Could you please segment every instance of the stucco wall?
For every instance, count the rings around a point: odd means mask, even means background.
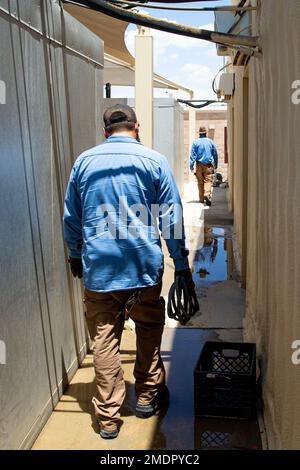
[[[0,105],[0,232],[1,247],[0,258],[0,340],[6,344],[6,364],[0,364],[0,449],[28,448],[56,404],[64,386],[74,373],[85,353],[87,336],[84,323],[80,282],[72,279],[67,261],[67,255],[62,233],[62,220],[64,193],[74,158],[85,149],[96,144],[101,124],[102,94],[102,79],[103,43],[68,14],[63,14],[58,3],[51,0],[43,1],[35,0],[15,2],[0,0],[0,80],[6,85],[6,96]],[[9,6],[17,13],[17,18],[9,16]]]
[[[234,226],[236,238],[237,260],[242,287],[245,287],[246,283],[247,244],[247,208],[248,186],[248,150],[247,146],[248,130],[248,83],[247,72],[243,66],[234,67],[235,79],[235,90],[233,111],[234,115],[234,119],[229,129],[232,133],[232,152],[230,176],[232,185],[231,187],[234,204]]]
[[[300,449],[300,366],[293,365],[291,360],[293,340],[300,339],[300,252],[299,248],[300,230],[300,105],[291,104],[292,83],[300,77],[300,0],[262,0],[261,16],[258,20],[263,55],[259,58],[251,58],[249,66],[249,145],[248,176],[248,241],[247,286],[246,339],[257,343],[263,381],[263,391],[265,407],[265,419],[270,447],[278,449]],[[237,188],[241,155],[234,153],[234,204],[237,232],[241,234],[241,195],[244,188]],[[240,85],[238,80],[234,105],[235,132],[241,132],[241,116]],[[235,144],[239,146],[239,136],[235,136]]]

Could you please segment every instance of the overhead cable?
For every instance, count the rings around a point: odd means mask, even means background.
[[[196,38],[218,44],[225,44],[232,48],[237,48],[244,46],[251,51],[258,47],[258,38],[250,36],[243,36],[216,32],[187,25],[177,23],[173,21],[163,20],[140,12],[130,11],[118,6],[104,0],[83,0],[77,1],[63,0],[64,3],[71,3],[84,6],[96,11],[106,14],[120,20],[125,21],[147,27],[164,31],[169,33]]]
[[[109,2],[115,5],[137,6],[145,8],[154,9],[168,10],[185,11],[225,11],[240,12],[249,11],[253,11],[257,9],[256,7],[248,6],[244,7],[234,6],[226,6],[204,7],[198,7],[166,6],[150,4],[142,2],[138,2],[122,0],[109,0]]]

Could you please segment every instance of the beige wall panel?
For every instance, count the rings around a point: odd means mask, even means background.
[[[257,342],[262,369],[266,421],[270,448],[300,449],[300,366],[291,364],[292,342],[300,338],[300,252],[299,248],[300,230],[300,105],[291,104],[292,83],[300,77],[300,2],[296,0],[263,0],[260,27],[263,53],[261,58],[250,59],[250,112],[248,217],[248,254],[246,338]],[[239,223],[239,188],[234,188],[236,223],[237,228]],[[239,177],[239,168],[235,168],[235,177]],[[240,145],[237,136],[235,144]]]
[[[233,196],[234,221],[238,259],[238,268],[241,275],[243,287],[245,284],[245,277],[243,271],[243,243],[245,243],[243,234],[246,216],[245,203],[247,196],[247,186],[245,183],[245,177],[248,173],[245,155],[244,154],[244,142],[247,138],[247,129],[244,128],[244,116],[246,116],[247,110],[244,105],[244,88],[243,84],[244,78],[244,67],[235,67],[235,92],[233,101],[234,109],[233,136],[233,146],[231,159],[233,160],[233,165],[231,168],[231,192]]]

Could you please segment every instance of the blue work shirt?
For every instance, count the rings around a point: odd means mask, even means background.
[[[218,164],[218,156],[216,147],[213,141],[206,137],[201,137],[194,141],[192,145],[190,156],[190,167],[191,171],[193,171],[195,163],[199,162],[203,164],[211,164],[217,168]]]
[[[69,257],[82,258],[84,275],[84,285],[88,290],[102,292],[151,286],[160,283],[163,271],[163,257],[159,230],[164,237],[177,270],[188,268],[188,264],[183,225],[181,201],[175,181],[165,157],[154,151],[145,147],[133,138],[125,136],[111,136],[102,144],[83,153],[76,161],[72,170],[66,194],[64,213],[64,236],[69,249]]]

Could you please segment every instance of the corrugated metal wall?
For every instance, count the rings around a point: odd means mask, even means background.
[[[28,447],[58,400],[58,396],[85,354],[87,337],[83,318],[81,286],[71,278],[66,259],[66,253],[62,235],[62,217],[64,193],[73,160],[82,150],[97,144],[101,125],[103,45],[101,41],[70,16],[62,11],[59,2],[50,0],[9,0],[0,0],[0,80],[6,84],[6,104],[0,104],[0,260],[1,265],[0,316],[0,340],[5,342],[7,352],[6,365],[0,365],[0,448]]]
[[[270,447],[278,449],[300,449],[300,366],[292,363],[292,342],[300,339],[300,252],[299,248],[300,232],[300,105],[292,104],[293,82],[300,79],[300,0],[264,0],[258,25],[261,37],[263,55],[259,58],[251,59],[249,69],[249,153],[248,167],[244,170],[248,173],[248,238],[246,339],[257,342],[263,381],[265,416]],[[234,101],[234,132],[242,134],[242,114],[239,90]],[[241,210],[243,186],[240,180],[234,179],[234,207],[238,214]],[[234,149],[234,167],[243,156]],[[241,225],[241,218],[237,216],[236,223]],[[237,233],[243,233],[240,226]],[[239,177],[234,169],[235,178]]]

